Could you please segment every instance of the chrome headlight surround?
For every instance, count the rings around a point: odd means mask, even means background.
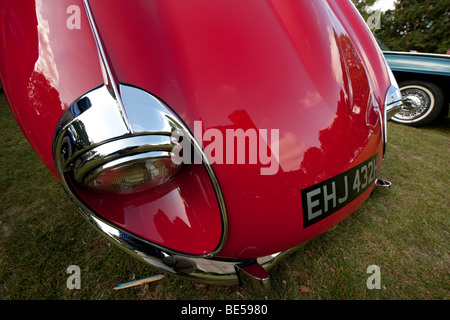
[[[215,251],[201,256],[211,257],[217,254],[225,244],[228,228],[226,209],[221,190],[212,167],[200,146],[185,125],[158,99],[144,90],[131,86],[119,84],[119,89],[122,106],[126,109],[129,126],[127,126],[117,102],[112,96],[105,85],[99,87],[82,96],[64,112],[57,126],[53,143],[53,150],[55,165],[63,187],[80,211],[92,222],[101,220],[112,228],[119,230],[130,237],[135,237],[131,233],[121,230],[91,210],[77,194],[72,185],[76,183],[83,186],[88,186],[90,181],[103,172],[112,168],[119,168],[133,164],[163,159],[172,162],[172,151],[179,143],[173,139],[174,132],[191,142],[194,152],[198,153],[203,165],[209,177],[219,205],[223,227],[222,238]],[[150,246],[160,247],[141,238]],[[167,252],[172,252],[171,249],[159,247]]]
[[[137,109],[132,105],[127,111],[132,117],[141,117],[136,123],[131,121],[129,130],[116,103],[105,86],[95,89],[78,99],[63,115],[57,127],[54,143],[54,150],[55,166],[61,176],[68,172],[73,172],[74,180],[82,185],[86,185],[106,169],[119,168],[133,163],[164,159],[171,160],[171,150],[178,144],[171,137],[174,131],[179,131],[189,134],[183,126],[157,99],[137,88],[120,85],[124,97],[131,95],[138,95],[141,101],[134,104],[146,106],[141,110]],[[145,128],[142,124],[143,118],[147,122]]]
[[[404,104],[404,100],[403,98],[397,82],[390,67],[386,63],[386,67],[388,68],[389,77],[391,85],[389,87],[386,94],[385,101],[385,116],[388,121],[391,118],[400,111]]]
[[[387,121],[397,114],[401,109],[404,105],[405,101],[403,98],[396,79],[384,56],[383,55],[384,62],[386,67],[388,71],[390,81],[390,85],[387,90],[385,97],[384,105],[383,128],[383,155],[385,154],[387,143]]]
[[[386,152],[387,142],[387,121],[397,114],[401,109],[404,105],[406,99],[402,99],[402,95],[399,86],[395,77],[374,35],[371,31],[366,24],[367,30],[371,36],[374,44],[378,47],[379,54],[383,61],[389,76],[389,83],[390,83],[385,95],[383,118],[382,117],[383,131],[383,158]]]

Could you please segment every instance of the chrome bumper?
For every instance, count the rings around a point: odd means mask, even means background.
[[[127,253],[165,273],[209,284],[238,285],[243,285],[250,288],[254,292],[264,294],[270,289],[269,271],[273,265],[296,248],[251,260],[224,260],[212,257],[199,257],[183,255],[182,253],[175,253],[160,247],[145,240],[124,232],[106,221],[92,215],[87,215],[85,211],[82,211],[84,215],[101,233]]]

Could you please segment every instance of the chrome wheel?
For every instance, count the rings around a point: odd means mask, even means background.
[[[439,87],[431,83],[423,81],[408,81],[400,84],[400,88],[403,99],[407,99],[404,106],[391,120],[395,122],[413,126],[421,126],[426,125],[435,120],[439,115],[443,105],[443,94]]]
[[[435,102],[433,95],[429,90],[423,87],[413,86],[403,87],[401,91],[403,99],[408,99],[404,106],[395,116],[397,118],[402,120],[409,121],[421,118],[426,116],[432,108]]]

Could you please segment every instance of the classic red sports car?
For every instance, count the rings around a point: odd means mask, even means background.
[[[353,4],[347,0],[189,0],[131,0],[0,0],[0,76],[4,91],[13,113],[29,142],[50,171],[58,178],[68,195],[84,216],[112,241],[136,257],[165,272],[208,282],[237,283],[249,280],[267,287],[269,277],[267,271],[284,253],[332,228],[361,206],[377,185],[387,185],[379,177],[386,144],[386,122],[402,105],[401,94],[379,47]]]

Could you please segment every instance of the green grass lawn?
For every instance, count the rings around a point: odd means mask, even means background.
[[[304,245],[290,256],[283,260],[271,271],[272,289],[266,299],[313,300],[334,299],[401,300],[446,300],[450,298],[449,215],[448,192],[450,173],[448,165],[450,157],[450,120],[448,117],[442,124],[418,129],[389,123],[389,143],[381,175],[394,184],[390,189],[377,190],[369,200],[349,218],[330,231]],[[29,146],[10,112],[3,94],[0,94],[0,299],[170,299],[248,299],[259,299],[239,286],[211,286],[168,276],[156,282],[117,291],[113,289],[117,284],[158,274],[157,270],[132,258],[110,243],[89,225],[79,214],[55,179],[47,170]],[[69,290],[65,284],[69,276],[66,272],[69,265],[78,265],[81,270],[81,289]],[[367,289],[366,281],[372,275],[366,271],[370,265],[379,266],[381,289]]]

